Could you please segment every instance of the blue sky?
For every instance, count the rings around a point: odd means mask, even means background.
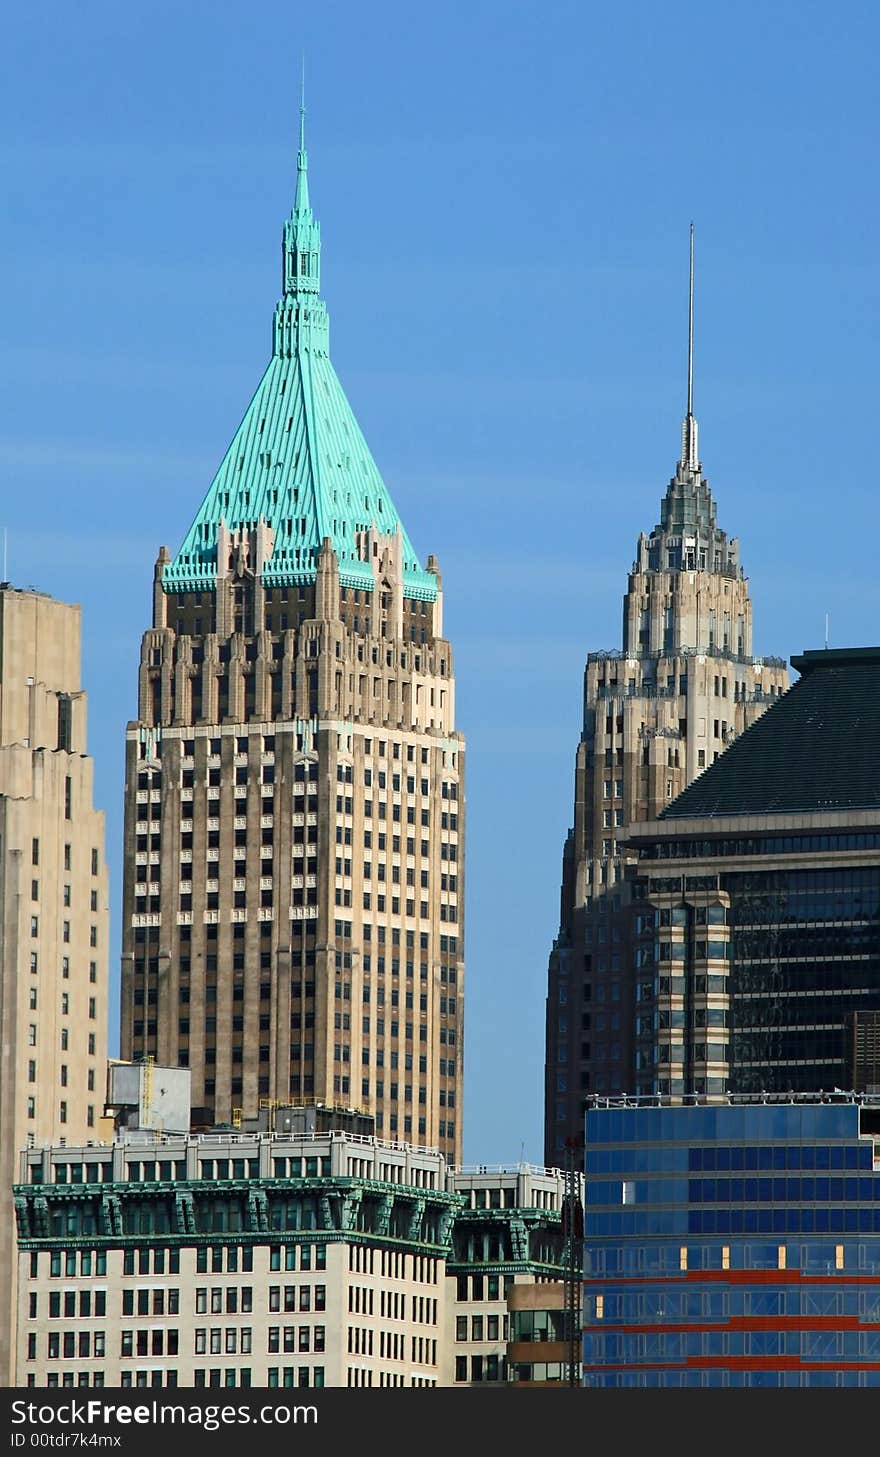
[[[755,606],[755,651],[785,655],[822,644],[826,611],[833,647],[879,642],[877,552],[878,123],[880,10],[874,3],[559,3],[322,3],[55,3],[33,0],[6,13],[0,77],[0,318],[0,526],[8,529],[10,578],[83,605],[84,663],[98,799],[107,816],[114,916],[111,1024],[116,1045],[124,726],[136,709],[136,667],[158,545],[178,546],[267,360],[280,271],[280,228],[293,198],[300,56],[306,54],[311,197],[321,224],[333,360],[420,557],[439,555],[457,674],[459,725],[468,740],[465,1155],[468,1161],[542,1160],[543,1005],[547,955],[557,924],[561,848],[570,817],[586,651],[620,645],[621,601],[639,530],[650,530],[678,453],[686,374],[687,228],[695,220],[697,246],[696,386],[701,452],[726,531],[739,537]]]

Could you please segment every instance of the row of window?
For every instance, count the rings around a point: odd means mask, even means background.
[[[587,1335],[584,1340],[584,1360],[592,1364],[632,1365],[645,1361],[672,1361],[700,1357],[758,1357],[787,1356],[802,1361],[825,1361],[865,1359],[880,1360],[880,1332],[832,1331],[725,1331],[637,1334],[604,1332],[600,1335]]]
[[[39,915],[30,915],[30,936],[35,939],[39,937]],[[71,940],[71,921],[64,919],[62,923],[62,941],[68,944]],[[89,947],[96,948],[98,944],[98,930],[96,925],[91,925],[89,929]],[[32,972],[38,968],[32,959],[31,966]]]
[[[48,1298],[48,1314],[50,1319],[71,1318],[100,1318],[106,1316],[106,1290],[50,1291]],[[38,1317],[39,1300],[37,1292],[33,1291],[29,1293],[29,1318],[33,1319]],[[162,1295],[164,1304],[164,1292],[154,1292]],[[178,1292],[168,1292],[176,1297]]]
[[[362,899],[364,911],[375,910],[382,914],[387,908],[387,898],[385,894],[376,894],[374,906],[372,892],[364,892]],[[334,903],[337,907],[346,908],[353,906],[351,889],[336,886]],[[443,903],[440,907],[440,921],[455,924],[458,919],[457,907]],[[429,919],[429,902],[422,900],[419,904],[418,916],[423,921]],[[395,915],[402,915],[399,895],[393,895],[391,899],[390,912]],[[412,919],[416,914],[414,899],[406,899],[404,914]],[[294,889],[293,896],[294,905],[298,904],[297,897],[298,892]],[[317,904],[317,900],[309,901],[308,897],[312,892],[307,893],[306,904]]]
[[[455,1357],[455,1382],[503,1382],[507,1380],[507,1364],[506,1357],[493,1353],[485,1355],[459,1356]]]
[[[102,1331],[71,1331],[50,1331],[46,1338],[46,1356],[47,1360],[103,1358],[106,1356],[106,1333]],[[27,1361],[37,1360],[37,1334],[33,1332],[27,1336]],[[169,1354],[177,1354],[177,1336],[174,1332],[173,1351],[169,1346]],[[148,1334],[143,1332],[145,1342]]]
[[[64,907],[71,907],[72,901],[72,889],[70,883],[63,883],[62,890],[62,903]],[[39,879],[31,879],[31,901],[36,902],[40,900]],[[90,909],[93,913],[98,911],[98,891],[93,889],[90,893]],[[69,922],[62,923],[67,927],[67,934],[62,938],[69,941]]]
[[[474,1342],[508,1340],[508,1316],[490,1315],[486,1316],[474,1314],[470,1318],[470,1329],[467,1315],[456,1316],[456,1342],[470,1341]]]
[[[63,869],[69,872],[72,868],[72,846],[69,842],[63,845]],[[90,853],[91,876],[97,876],[99,872],[99,849],[92,846]],[[40,864],[40,840],[37,836],[32,841],[32,865],[37,868]],[[68,895],[64,902],[66,905],[70,904],[69,895],[69,887],[65,887]],[[91,892],[94,897],[96,892]]]
[[[457,1289],[456,1298],[459,1303],[500,1300],[506,1301],[509,1289],[513,1282],[512,1277],[507,1276],[502,1278],[497,1275],[459,1274],[457,1278]]]
[[[326,1286],[322,1284],[313,1286],[305,1285],[270,1286],[268,1294],[268,1310],[273,1313],[283,1310],[287,1312],[316,1310],[323,1311],[326,1307]]]
[[[29,1095],[26,1101],[26,1115],[29,1122],[37,1119],[37,1105],[35,1096]],[[67,1099],[60,1099],[58,1105],[58,1122],[65,1125],[68,1120],[68,1103]],[[95,1127],[95,1105],[87,1105],[86,1114],[87,1127],[91,1128]],[[36,1082],[35,1064],[29,1064],[29,1081]],[[34,1072],[34,1076],[30,1076],[31,1068]]]
[[[28,1059],[28,1082],[34,1084],[38,1081],[36,1059]],[[59,1083],[61,1087],[68,1087],[68,1064],[59,1064]],[[87,1072],[87,1087],[89,1092],[94,1092],[95,1086],[95,1071],[91,1067]],[[33,1047],[36,1043],[36,1027],[29,1028],[29,1045]]]
[[[604,1247],[586,1247],[585,1268],[590,1274],[640,1279],[646,1276],[666,1276],[684,1270],[758,1270],[799,1269],[802,1273],[824,1275],[844,1267],[875,1275],[880,1273],[880,1241],[838,1242],[826,1240],[797,1244],[780,1244],[776,1241],[758,1242],[752,1239],[744,1243],[738,1241],[724,1242],[713,1240],[703,1245],[635,1241]]]
[[[857,1207],[849,1209],[795,1208],[766,1210],[750,1208],[723,1210],[692,1209],[685,1212],[687,1234],[737,1234],[880,1233],[880,1209]],[[654,1214],[644,1211],[628,1213],[597,1213],[588,1215],[588,1234],[594,1236],[622,1235],[638,1237],[667,1234],[669,1230],[669,1216],[660,1212]]]
[[[315,779],[319,776],[317,760],[298,760],[293,767],[297,778],[310,777]],[[368,755],[377,755],[380,760],[388,757],[388,741],[377,739],[375,750],[372,737],[368,737],[363,740],[364,752]],[[161,768],[157,766],[140,771],[137,787],[146,787],[159,783],[161,779]],[[235,735],[235,753],[248,754],[250,746],[257,747],[258,735]],[[274,753],[276,746],[276,735],[259,735],[259,746],[264,753]],[[195,753],[195,737],[181,740],[181,753],[184,758],[192,758]],[[208,753],[212,756],[219,756],[221,752],[221,738],[213,737],[208,740]],[[401,759],[401,743],[392,740],[390,757],[396,760]],[[415,762],[416,749],[413,744],[406,744],[406,762]],[[419,752],[421,765],[429,764],[429,748],[422,747]],[[302,734],[297,734],[296,750],[301,753],[304,747]],[[157,754],[161,755],[164,741],[159,737],[155,746]],[[142,759],[146,757],[146,744],[142,743],[140,747]],[[456,766],[456,754],[452,753],[452,768]],[[221,655],[224,648],[228,649],[228,643],[221,646]],[[347,745],[351,749],[350,737]]]
[[[300,1326],[268,1327],[268,1353],[306,1352],[313,1350],[317,1353],[325,1351],[325,1325],[317,1326]],[[225,1347],[227,1352],[234,1351],[235,1328],[231,1328],[226,1334],[227,1343]],[[211,1331],[211,1352],[220,1349],[213,1344],[219,1332]],[[197,1351],[200,1332],[196,1331]]]
[[[31,950],[30,957],[30,973],[37,976],[39,970],[39,953]],[[66,980],[70,980],[70,958],[65,956],[61,960],[61,977]],[[36,986],[31,986],[29,990],[29,1003],[31,1011],[37,1008],[38,990]],[[89,982],[94,985],[97,980],[97,962],[89,961]]]
[[[642,1324],[718,1321],[734,1317],[801,1317],[806,1325],[814,1317],[845,1316],[880,1323],[880,1291],[876,1285],[863,1286],[858,1281],[838,1289],[823,1278],[822,1283],[744,1288],[740,1285],[695,1288],[689,1281],[686,1288],[677,1288],[670,1281],[659,1291],[653,1286],[614,1291],[586,1298],[585,1320],[603,1320],[609,1324],[631,1323]],[[521,1311],[514,1319],[514,1339],[527,1338],[518,1334],[521,1319],[531,1313]],[[834,1268],[845,1268],[842,1256]]]
[[[325,1383],[325,1367],[271,1367],[267,1369],[266,1385],[271,1388],[283,1387],[322,1388]],[[250,1388],[252,1384],[252,1369],[240,1368],[195,1369],[193,1376],[193,1386],[203,1388]],[[163,1370],[152,1367],[148,1369],[121,1371],[118,1383],[124,1388],[175,1388],[179,1385],[177,1368]],[[56,1371],[48,1372],[45,1377],[46,1388],[102,1388],[105,1384],[105,1372],[76,1370],[62,1373]],[[35,1373],[29,1373],[26,1385],[33,1388],[37,1384]]]
[[[312,1387],[323,1389],[325,1373],[324,1367],[269,1367],[267,1374],[267,1387],[272,1388],[280,1387],[287,1388],[297,1387],[302,1388]],[[195,1384],[220,1385],[219,1381],[212,1380],[206,1383],[195,1382]],[[210,1372],[212,1377],[218,1373]]]

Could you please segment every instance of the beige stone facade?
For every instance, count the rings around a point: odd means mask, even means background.
[[[137,720],[127,733],[121,1054],[191,1067],[195,1124],[254,1117],[262,1101],[317,1100],[370,1110],[381,1136],[437,1147],[455,1161],[462,1147],[464,804],[464,742],[454,728],[455,692],[451,648],[442,635],[442,594],[435,560],[427,562],[438,588],[436,601],[417,600],[404,594],[400,537],[366,532],[361,547],[375,578],[372,592],[341,586],[335,552],[325,540],[314,586],[268,590],[248,565],[269,549],[257,531],[249,543],[218,546],[216,591],[175,594],[161,587],[167,552],[157,561],[153,627],[143,636]]]
[[[566,1287],[563,1281],[518,1286],[511,1291],[509,1300],[510,1324],[510,1337],[507,1348],[507,1361],[512,1380],[519,1386],[557,1385],[568,1382],[571,1347],[568,1338],[568,1316],[566,1310]],[[581,1334],[580,1312],[578,1308],[577,1315],[578,1362],[580,1360]]]
[[[516,1169],[491,1167],[455,1172],[450,1183],[466,1202],[457,1215],[453,1233],[453,1253],[449,1265],[449,1293],[445,1339],[447,1362],[443,1384],[472,1387],[505,1382],[516,1378],[510,1365],[511,1313],[530,1291],[562,1291],[558,1268],[563,1257],[561,1221],[566,1177],[560,1170],[524,1165]],[[583,1199],[583,1181],[578,1177],[579,1198]],[[535,1296],[540,1305],[543,1294]]]
[[[0,1051],[0,1372],[9,1373],[14,1350],[15,1272],[14,1224],[11,1197],[19,1151],[28,1141],[82,1142],[98,1136],[103,1105],[108,977],[108,880],[104,854],[104,817],[93,805],[93,767],[86,745],[86,697],[80,683],[80,609],[34,591],[21,591],[0,586]]]
[[[439,1153],[339,1132],[299,1137],[263,1134],[212,1134],[184,1137],[133,1132],[108,1146],[34,1148],[21,1154],[19,1196],[20,1286],[16,1384],[23,1386],[258,1386],[413,1387],[504,1381],[508,1298],[513,1287],[557,1277],[562,1173],[537,1169],[459,1171]]]
[[[641,534],[623,603],[623,649],[589,653],[584,675],[583,732],[576,752],[574,816],[564,849],[559,932],[549,960],[545,1079],[545,1160],[562,1163],[566,1139],[583,1133],[583,1101],[590,1092],[634,1091],[637,1053],[634,950],[625,869],[636,857],[623,844],[630,826],[654,818],[787,688],[789,679],[784,659],[753,656],[752,606],[737,543],[717,525],[715,502],[697,455],[696,422],[689,413],[684,423],[682,457],[661,504],[661,520],[650,535]]]

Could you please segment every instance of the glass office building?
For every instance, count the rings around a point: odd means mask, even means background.
[[[626,840],[639,859],[632,873],[632,966],[621,1012],[631,1018],[634,1061],[626,1089],[641,1094],[813,1093],[843,1088],[870,1091],[875,1081],[866,1040],[871,1017],[880,1012],[880,647],[806,653],[792,661],[800,680],[653,821],[631,826]],[[590,1092],[620,1091],[593,1085]]]
[[[584,1384],[590,1387],[759,1387],[880,1386],[880,1096],[830,1095],[734,1095],[718,1104],[694,1094],[677,1106],[660,1097],[591,1099],[586,1118],[586,1197],[584,1257]]]

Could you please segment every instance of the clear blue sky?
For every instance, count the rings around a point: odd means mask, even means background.
[[[466,1158],[480,1162],[542,1157],[543,1022],[547,955],[557,924],[561,845],[570,821],[585,652],[619,645],[622,596],[639,529],[650,530],[678,452],[685,393],[687,229],[697,227],[696,403],[702,456],[726,531],[739,537],[755,604],[755,651],[785,655],[821,645],[828,611],[832,646],[878,643],[878,141],[880,10],[875,3],[662,3],[384,3],[78,3],[32,0],[5,13],[0,85],[3,227],[0,239],[0,523],[9,529],[9,576],[84,606],[84,660],[99,803],[106,813],[114,915],[112,1027],[116,1046],[124,727],[136,708],[136,667],[158,545],[177,547],[266,363],[280,269],[280,228],[293,196],[300,54],[306,52],[311,195],[323,231],[323,276],[334,362],[418,553],[439,555],[457,672],[459,726],[468,738]]]

